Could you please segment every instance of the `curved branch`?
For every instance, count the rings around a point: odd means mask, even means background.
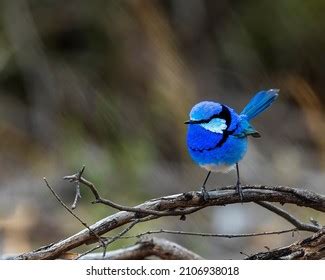
[[[203,258],[178,244],[164,239],[154,237],[150,238],[143,239],[136,243],[136,244],[129,247],[108,252],[104,258],[108,260],[127,260],[144,259],[148,257],[155,256],[161,259],[176,260],[198,260]],[[83,260],[102,260],[103,258],[102,253],[94,253],[92,254],[85,255],[79,258]]]

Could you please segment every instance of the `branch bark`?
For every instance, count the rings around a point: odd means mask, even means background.
[[[242,202],[235,189],[234,185],[217,190],[209,191],[209,200],[205,201],[200,192],[194,191],[162,197],[150,200],[134,207],[127,207],[128,211],[120,211],[97,222],[90,226],[91,230],[100,236],[114,229],[129,223],[139,218],[139,213],[141,213],[141,217],[146,217],[146,220],[156,219],[162,216],[182,216],[199,210],[206,207],[218,206],[237,203],[260,202],[258,201],[278,202],[282,204],[288,203],[311,208],[325,213],[325,196],[309,191],[280,186],[267,186],[247,185],[243,187],[244,197]],[[81,245],[94,241],[94,236],[87,228],[73,235],[50,245],[45,246],[36,250],[19,255],[16,259],[54,259],[66,252]]]
[[[325,258],[325,227],[324,227],[313,235],[301,241],[296,242],[291,245],[277,249],[266,252],[259,253],[251,256],[246,259],[251,260],[307,260],[320,259]]]

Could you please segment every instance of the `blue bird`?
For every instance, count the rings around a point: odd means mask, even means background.
[[[250,123],[250,120],[257,116],[269,107],[275,100],[278,96],[279,90],[275,89],[259,91],[249,102],[240,114],[236,113],[234,109],[219,103],[208,101],[204,101],[197,104],[191,109],[190,115],[190,119],[184,123],[188,125],[187,140],[187,145],[190,156],[197,164],[206,169],[208,173],[201,188],[203,199],[208,200],[208,194],[205,187],[211,172],[228,172],[236,166],[237,178],[236,189],[242,201],[243,195],[241,187],[238,163],[244,156],[247,150],[247,136],[260,137],[260,135]]]

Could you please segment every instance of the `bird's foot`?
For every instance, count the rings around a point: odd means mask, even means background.
[[[241,202],[243,202],[243,193],[240,181],[237,181],[236,186],[236,190],[240,197]]]
[[[204,201],[208,201],[209,199],[209,195],[204,186],[202,186],[201,189],[201,193]]]

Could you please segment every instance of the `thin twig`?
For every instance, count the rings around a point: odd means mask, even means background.
[[[142,220],[138,219],[136,220],[135,220],[127,227],[122,231],[113,237],[112,237],[105,241],[105,248],[107,248],[107,246],[117,240],[122,238],[124,234],[125,234],[133,228],[137,223],[142,222],[140,221]],[[98,249],[102,246],[99,245],[83,253],[76,258],[76,259],[80,259],[82,257]],[[105,255],[103,255],[103,260],[105,257]]]
[[[237,238],[254,237],[258,236],[275,235],[298,231],[297,227],[296,228],[288,229],[279,231],[261,232],[256,233],[236,234],[222,234],[208,233],[198,232],[178,231],[161,229],[159,230],[152,230],[134,235],[130,236],[123,236],[122,238],[124,239],[139,238],[143,236],[155,234],[160,234],[167,233],[165,234],[184,235],[193,236],[204,237],[208,237],[229,238]]]
[[[104,247],[102,248],[104,249],[103,256],[105,256],[106,249],[106,245],[102,238],[94,231],[82,220],[74,213],[70,210],[70,209],[62,200],[50,185],[46,178],[44,176],[43,180],[44,180],[46,185],[57,200],[71,215],[79,221],[82,225],[88,229],[91,234],[95,236],[97,240],[101,243],[100,247]]]
[[[261,202],[254,202],[257,204],[280,216],[289,222],[293,225],[298,229],[304,231],[318,232],[321,228],[321,226],[316,226],[318,225],[304,223],[300,221],[295,217],[283,209],[272,204],[267,202],[259,201]]]

